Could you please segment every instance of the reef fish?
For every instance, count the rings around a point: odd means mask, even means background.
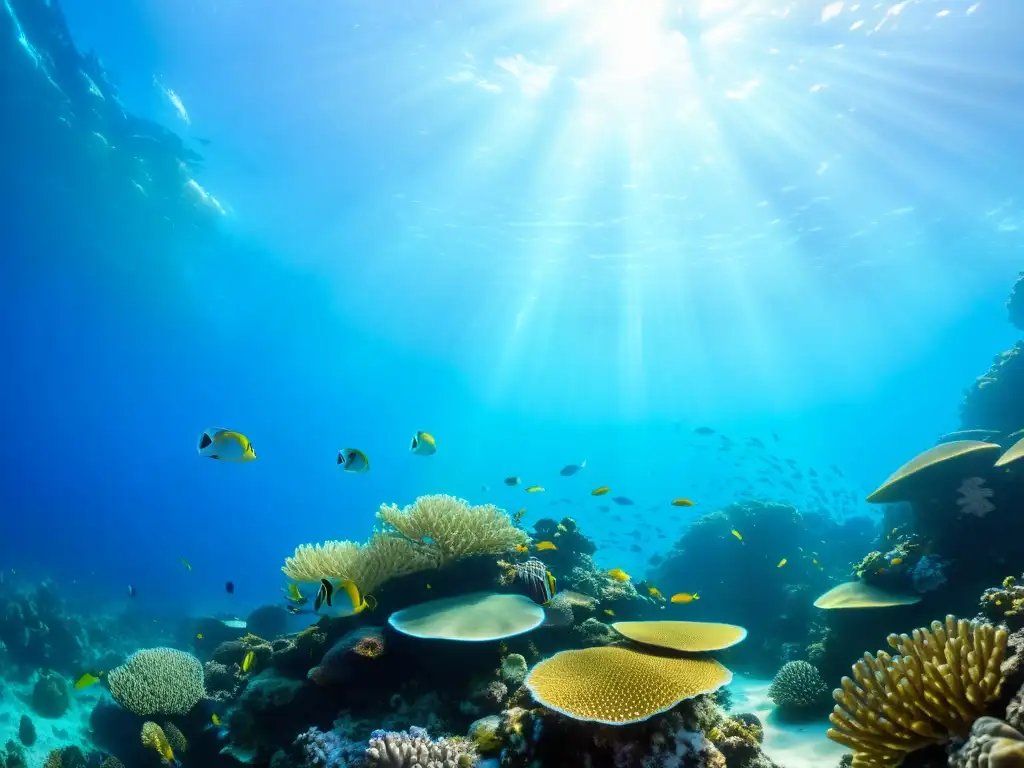
[[[700,435],[710,435],[715,434],[715,430],[712,428],[706,426],[702,426],[695,429],[693,433]]]
[[[630,575],[620,568],[614,568],[607,572],[610,577],[618,581],[623,582],[627,582],[631,579]]]
[[[231,581],[227,581],[225,584],[225,589],[228,594],[234,594],[235,588],[235,584]]]
[[[99,682],[100,678],[101,677],[87,672],[80,677],[74,684],[74,688],[78,690],[86,689]]]
[[[694,506],[694,502],[687,498],[677,498],[672,501],[671,505],[679,507],[690,507]]]
[[[743,541],[743,537],[736,529],[732,529],[730,532],[732,536],[733,536],[738,540],[742,542]]]
[[[785,566],[786,565],[788,561],[786,558],[782,558],[777,564],[777,568],[781,568]]]
[[[192,567],[190,563],[184,558],[180,558],[179,561],[188,571],[192,571]]]
[[[293,603],[300,604],[305,604],[309,599],[302,595],[297,584],[293,583],[290,583],[281,591],[285,591],[286,599]]]
[[[553,551],[557,550],[557,546],[551,541],[544,540],[537,543],[535,546],[538,551]]]
[[[355,473],[364,473],[369,471],[370,467],[367,455],[361,450],[354,448],[343,448],[338,452],[337,459],[337,464],[342,467],[343,471]]]
[[[609,493],[610,489],[608,486],[600,486],[591,491],[591,496],[601,496]]]
[[[546,489],[539,485],[533,485],[523,489],[528,493],[533,493],[542,492]]]
[[[618,505],[627,506],[631,506],[635,504],[630,498],[623,496],[612,497],[612,502]]]
[[[677,593],[671,597],[670,601],[675,604],[687,604],[700,599],[699,593]]]
[[[540,605],[544,605],[556,595],[556,579],[547,568],[543,562],[536,558],[531,558],[525,562],[514,566],[515,578],[523,584],[530,599]]]
[[[334,617],[346,617],[359,614],[368,608],[373,609],[376,605],[376,601],[370,596],[364,599],[355,583],[350,580],[344,580],[338,583],[336,587],[328,579],[323,579],[314,606],[314,610],[319,611],[324,604],[331,609],[327,614]]]
[[[200,456],[223,461],[234,462],[248,462],[257,458],[250,440],[243,434],[236,431],[218,428],[211,428],[204,431],[200,436],[197,449]]]
[[[512,487],[517,485],[521,482],[519,476],[508,476],[503,481],[505,485]]]
[[[254,664],[255,660],[255,656],[254,651],[250,650],[245,655],[242,662],[241,669],[243,673],[248,673],[252,668]]]
[[[412,438],[410,449],[412,453],[421,456],[428,456],[436,453],[436,443],[434,437],[429,433],[422,431],[418,431]]]
[[[559,474],[564,477],[572,476],[582,469],[586,468],[586,459],[578,465],[572,465],[574,464],[567,465],[560,470]]]

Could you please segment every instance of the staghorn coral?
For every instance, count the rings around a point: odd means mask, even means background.
[[[140,737],[142,745],[157,752],[165,763],[173,763],[175,759],[174,753],[165,733],[159,725],[151,721],[147,721],[143,723],[141,730]]]
[[[292,580],[310,582],[324,578],[353,580],[364,594],[371,593],[388,580],[409,574],[443,567],[463,557],[484,554],[499,554],[527,541],[526,534],[516,527],[504,511],[492,505],[472,506],[451,496],[433,495],[418,498],[414,504],[401,509],[394,505],[383,505],[377,514],[379,528],[365,545],[347,541],[332,541],[315,545],[300,545],[281,570]]]
[[[192,655],[172,648],[142,649],[131,655],[124,664],[110,671],[107,677],[110,691],[116,701],[126,709],[140,716],[156,714],[187,714],[205,695],[203,664]]]
[[[370,768],[471,768],[478,763],[472,741],[460,738],[447,738],[432,740],[426,730],[414,726],[407,731],[395,732],[375,731],[372,735],[365,753]]]
[[[990,625],[947,617],[945,623],[933,622],[931,627],[914,630],[912,635],[889,635],[889,645],[900,652],[896,657],[880,651],[875,657],[868,653],[853,666],[853,678],[843,678],[842,687],[833,692],[836,705],[830,718],[829,738],[854,750],[853,765],[859,768],[897,766],[907,754],[932,744],[944,744],[953,737],[966,738],[973,722],[984,713],[985,705],[997,697],[1002,680],[1001,664],[1006,652],[1007,632]]]
[[[777,706],[787,709],[805,709],[820,703],[826,699],[829,690],[816,667],[805,661],[792,661],[785,664],[774,677],[767,695]]]
[[[1006,723],[993,717],[984,716],[976,720],[971,729],[970,739],[956,752],[950,756],[949,763],[950,768],[1019,768],[1024,765],[1024,735]]]
[[[438,494],[418,498],[415,503],[401,510],[395,505],[383,505],[376,515],[383,531],[394,531],[414,542],[428,547],[437,561],[436,567],[442,567],[463,557],[484,554],[500,554],[528,541],[526,534],[514,526],[509,516],[502,510],[492,505],[469,506],[467,502],[448,495]]]

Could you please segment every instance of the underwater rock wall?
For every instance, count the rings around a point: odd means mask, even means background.
[[[6,116],[0,160],[8,180],[2,191],[4,207],[12,214],[8,221],[64,221],[85,243],[102,243],[110,247],[133,246],[136,253],[165,252],[169,245],[206,235],[215,229],[225,210],[195,180],[202,158],[186,146],[179,136],[159,125],[132,114],[124,107],[95,53],[82,54],[76,49],[58,1],[10,0],[0,7],[0,113]],[[67,232],[32,232],[32,237],[67,237]]]

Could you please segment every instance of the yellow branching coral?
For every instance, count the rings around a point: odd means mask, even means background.
[[[986,624],[947,617],[945,623],[933,622],[930,628],[917,629],[910,635],[890,635],[887,642],[900,653],[896,657],[880,651],[875,657],[868,653],[853,666],[853,678],[843,678],[842,687],[833,692],[836,705],[830,719],[829,738],[854,750],[854,768],[886,768],[899,765],[907,754],[929,745],[946,743],[953,736],[966,737],[974,721],[984,713],[985,705],[997,697],[1002,679],[1000,667],[1005,655],[1008,632]]]
[[[393,505],[383,505],[377,515],[379,528],[365,545],[347,541],[332,541],[315,545],[302,545],[285,561],[284,573],[295,581],[314,582],[324,578],[353,580],[364,594],[371,593],[387,580],[408,574],[442,567],[462,557],[479,554],[499,554],[527,541],[526,534],[514,526],[506,513],[493,505],[473,506],[448,495],[422,496],[414,504],[401,509]]]
[[[382,506],[376,516],[384,531],[392,530],[417,543],[428,545],[438,559],[441,566],[463,557],[481,554],[500,554],[528,541],[527,534],[513,525],[511,519],[504,511],[493,505],[470,506],[464,501],[448,495],[439,494],[421,497],[413,504],[400,510],[394,505]]]
[[[157,752],[166,763],[173,763],[175,759],[174,753],[172,748],[163,729],[156,723],[151,721],[147,721],[143,723],[141,731],[141,743],[146,747],[152,749]]]

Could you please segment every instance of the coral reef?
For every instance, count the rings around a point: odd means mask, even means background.
[[[828,699],[828,689],[817,668],[805,661],[798,660],[789,662],[782,666],[772,681],[768,694],[773,703],[785,710],[795,711],[811,709]]]
[[[387,581],[409,574],[441,568],[463,558],[475,555],[499,554],[527,542],[526,534],[515,527],[507,514],[493,505],[472,506],[447,494],[419,497],[415,503],[400,510],[396,505],[383,505],[377,513],[378,529],[366,544],[362,545],[347,541],[331,541],[317,545],[301,545],[287,560],[282,570],[288,577],[297,581],[318,581],[322,578],[349,579],[355,582],[364,594],[374,591]]]
[[[1010,725],[993,717],[984,716],[977,719],[971,728],[970,737],[962,747],[951,755],[949,762],[950,768],[1017,768],[1024,765],[1024,735]]]
[[[32,706],[34,711],[41,716],[49,718],[59,718],[65,713],[69,706],[70,698],[67,681],[61,676],[51,672],[45,672],[40,674],[33,688],[32,695]]]
[[[366,759],[369,768],[472,768],[477,761],[472,742],[466,739],[456,738],[431,739],[428,733],[422,728],[413,727],[406,731],[398,732],[376,731],[372,734],[366,752]]]
[[[122,665],[110,671],[107,678],[111,694],[118,703],[137,715],[168,714],[187,714],[205,695],[203,664],[192,655],[172,648],[162,647],[137,651]]]
[[[853,666],[853,678],[843,678],[842,685],[833,695],[836,702],[828,737],[854,750],[854,767],[898,766],[907,754],[932,744],[943,744],[955,737],[966,738],[974,721],[985,713],[986,706],[998,697],[1004,673],[1001,668],[1007,645],[1007,632],[990,625],[947,617],[944,623],[933,622],[931,627],[915,630],[913,635],[889,636],[889,645],[900,652],[896,657],[882,651],[873,657],[869,652]]]

